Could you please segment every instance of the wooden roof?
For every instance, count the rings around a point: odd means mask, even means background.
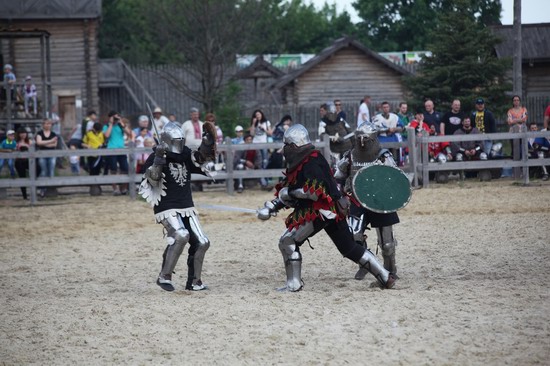
[[[244,79],[259,78],[278,78],[285,74],[282,70],[278,69],[268,62],[264,60],[263,56],[258,56],[252,63],[235,74],[234,78]]]
[[[522,24],[522,58],[525,60],[550,60],[550,23],[540,23],[536,24]],[[514,38],[513,25],[501,25],[491,27],[494,34],[501,38],[502,42],[494,48],[499,58],[509,57],[513,57],[513,52],[515,47]]]
[[[97,18],[101,17],[101,0],[83,0],[79,1],[69,0],[2,0],[2,9],[0,12],[0,19],[20,20],[39,19],[74,19]]]
[[[381,56],[377,53],[369,49],[351,37],[345,37],[338,39],[330,46],[321,51],[320,53],[308,61],[299,68],[288,74],[282,77],[270,86],[274,89],[282,88],[313,68],[323,62],[342,49],[352,47],[357,49],[369,57],[374,59],[384,65],[404,75],[410,75],[409,71],[392,62]]]

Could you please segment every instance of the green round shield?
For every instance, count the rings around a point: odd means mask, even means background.
[[[406,206],[411,198],[411,188],[409,180],[402,170],[394,167],[383,165],[373,165],[360,169],[353,178],[352,185],[353,191],[355,196],[362,206],[375,212],[384,213],[389,213],[394,212]]]

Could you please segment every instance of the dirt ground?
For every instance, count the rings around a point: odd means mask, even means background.
[[[400,212],[401,223],[394,227],[398,241],[397,256],[400,279],[393,290],[382,290],[372,286],[372,275],[362,282],[352,279],[357,266],[341,256],[323,232],[302,247],[304,290],[295,294],[274,291],[284,283],[283,261],[277,246],[285,214],[262,223],[250,214],[214,210],[200,205],[223,205],[255,209],[273,195],[259,190],[246,191],[242,195],[228,196],[220,190],[194,194],[202,225],[212,243],[204,262],[203,280],[210,288],[204,292],[183,291],[186,272],[184,259],[176,266],[176,292],[164,292],[155,284],[165,244],[161,226],[154,222],[151,208],[143,201],[105,195],[95,199],[84,193],[43,200],[33,208],[16,196],[0,201],[0,292],[0,363],[8,365],[98,364],[297,365],[546,365],[550,364],[550,182],[534,182],[528,187],[502,180],[484,183],[474,181],[456,182],[415,190],[410,204]],[[376,232],[370,232],[369,242],[374,250]]]

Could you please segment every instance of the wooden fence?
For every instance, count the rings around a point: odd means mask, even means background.
[[[412,186],[429,187],[429,172],[446,171],[477,170],[500,168],[521,168],[523,172],[523,181],[526,186],[529,182],[528,167],[545,165],[550,167],[550,158],[540,159],[528,159],[528,139],[539,137],[550,138],[550,131],[518,133],[500,133],[476,135],[442,136],[417,137],[411,128],[408,132],[409,139],[404,142],[383,143],[382,146],[388,148],[409,148],[409,161],[402,169],[412,174]],[[6,159],[25,158],[29,159],[30,178],[0,179],[0,189],[23,187],[30,187],[31,201],[33,205],[37,202],[36,187],[52,187],[136,183],[141,182],[142,174],[136,174],[135,167],[135,155],[152,151],[148,148],[140,148],[131,147],[123,149],[98,149],[36,151],[7,153],[0,151],[0,159]],[[481,161],[449,162],[442,164],[429,162],[428,144],[434,142],[442,142],[477,141],[481,139],[486,140],[518,140],[521,151],[521,160],[501,159]],[[72,176],[45,178],[36,177],[36,159],[42,157],[67,157],[72,156],[96,156],[127,155],[129,162],[129,173],[125,175]],[[248,150],[251,146],[247,144],[241,144],[233,145],[228,138],[226,143],[218,145],[218,150],[226,155],[226,171],[218,171],[214,180],[225,181],[227,194],[234,194],[233,179],[278,178],[284,177],[281,169],[239,170],[234,170],[232,162],[237,151]],[[254,149],[278,149],[282,148],[282,143],[256,143],[252,145]],[[324,156],[328,157],[330,152],[328,139],[313,143],[321,150]],[[212,178],[193,174],[192,181],[206,181]],[[136,189],[129,189],[131,199],[136,199]]]

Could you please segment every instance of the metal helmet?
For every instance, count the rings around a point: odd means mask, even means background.
[[[160,138],[161,142],[167,145],[167,150],[176,153],[181,153],[185,144],[185,139],[183,131],[179,126],[179,125],[173,122],[168,122],[164,127],[160,134]]]
[[[308,131],[303,125],[299,124],[294,124],[285,131],[283,139],[283,143],[289,145],[294,144],[299,147],[310,144],[311,142]]]
[[[367,137],[373,135],[378,135],[379,129],[375,124],[371,122],[366,122],[368,123],[364,123],[356,129],[355,133],[356,137]]]
[[[447,156],[443,153],[439,153],[436,158],[437,158],[437,162],[441,164],[443,164],[447,162]]]

